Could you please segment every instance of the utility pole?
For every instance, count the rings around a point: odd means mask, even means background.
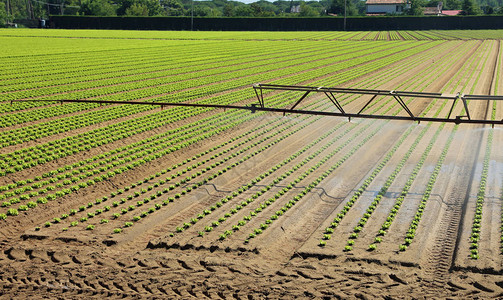
[[[193,1],[195,0],[191,0],[191,31],[193,31],[193,14],[194,10]]]
[[[347,0],[345,0],[344,3],[344,24],[343,28],[344,26],[344,31],[346,31],[346,6],[347,6],[346,4]]]
[[[7,0],[6,10],[7,14],[7,23],[11,22],[10,21],[9,14],[10,16],[10,0]]]
[[[27,0],[25,2],[26,5],[27,19],[31,19],[30,8],[29,1]]]

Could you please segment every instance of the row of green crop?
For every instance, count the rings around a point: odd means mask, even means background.
[[[350,238],[345,247],[346,252],[352,250],[352,246],[354,243],[354,239],[358,237],[358,234],[366,223],[368,219],[375,210],[380,201],[396,177],[399,171],[421,138],[425,133],[429,126],[428,125],[420,134],[409,150],[399,163],[382,188],[374,200],[367,209],[350,236]],[[339,212],[329,227],[326,228],[323,237],[320,241],[320,246],[326,246],[326,240],[331,239],[331,235],[342,220],[349,210],[355,203],[361,195],[389,160],[396,149],[392,149],[384,158],[382,162],[376,167],[368,178],[364,181],[363,186],[359,188],[345,205],[341,212]],[[424,78],[424,80],[429,79],[429,82],[434,81],[437,76],[435,73],[440,72],[444,72],[448,69],[443,68],[443,63],[449,62],[449,59],[444,58],[444,62],[440,61],[436,66],[430,66],[430,70],[425,70],[425,72],[429,72],[429,77]],[[423,114],[426,114],[434,105],[427,106]],[[445,102],[437,111],[435,115],[437,116],[442,110],[445,104]],[[426,82],[417,82],[413,82],[418,85],[424,84]],[[369,247],[371,250],[376,248],[375,244]],[[382,237],[377,237],[376,241],[379,242]],[[381,233],[385,233],[384,229]],[[393,208],[396,210],[397,213],[397,208]]]
[[[172,70],[177,69],[179,73],[194,71],[198,70],[207,66],[207,68],[212,68],[216,66],[222,65],[222,63],[228,64],[236,61],[236,59],[231,59],[226,55],[221,57],[215,62],[210,63],[206,62],[201,63],[200,59],[194,59],[191,54],[184,55],[185,59],[176,63],[170,59],[173,55],[169,55],[167,59],[159,59],[159,53],[153,53],[157,55],[157,60],[161,61],[160,67],[155,65],[155,58],[152,58],[153,62],[149,62],[150,64],[155,66],[156,70],[164,70],[168,69]],[[46,103],[23,102],[15,105],[0,104],[1,111],[14,111],[24,107],[28,108],[45,105]],[[127,67],[130,73],[134,72],[138,74],[138,70],[146,69],[144,65],[136,65],[134,62],[132,67]],[[97,71],[93,69],[90,74],[77,74],[77,80],[89,81],[92,73]],[[115,77],[118,75],[114,71],[105,69],[101,75],[94,75],[100,78],[104,76],[103,74],[111,74],[110,76]],[[275,50],[271,52],[276,56],[284,53],[279,46],[269,47]],[[315,51],[319,48],[312,48],[304,47],[296,51],[300,53]],[[256,59],[256,51],[254,51],[249,59]],[[214,56],[203,56],[203,59],[210,59]],[[56,69],[51,65],[52,67],[50,72],[54,73]],[[66,73],[63,73],[62,76],[73,77]],[[244,60],[240,54],[240,57],[237,61]],[[28,119],[26,115],[21,118],[24,120]],[[43,82],[49,82],[44,76]],[[6,119],[2,121],[9,124]],[[63,94],[60,98],[66,98]],[[102,67],[99,63],[98,68]],[[200,57],[200,54],[194,55]],[[167,60],[164,64],[161,62]],[[88,62],[85,66],[89,66]],[[68,68],[72,70],[75,68]],[[127,61],[128,64],[131,61]],[[147,68],[147,71],[151,70]],[[192,58],[187,58],[188,56]]]
[[[202,213],[195,218],[192,218],[190,222],[185,222],[184,225],[177,228],[178,231],[183,231],[184,228],[187,228],[191,226],[191,224],[195,224],[196,223],[198,218],[202,218],[206,214]],[[209,213],[210,212],[220,206],[212,206],[212,210],[209,209],[203,210]],[[234,213],[231,212],[227,212],[223,217],[218,218],[218,220],[222,220],[222,218],[226,218],[225,215],[229,215]],[[229,200],[229,197],[232,199],[232,196],[228,196],[227,197],[226,199]],[[246,203],[249,203],[251,200],[247,199]],[[239,209],[235,208],[231,211],[236,211]],[[238,228],[239,224],[232,227],[237,228]],[[212,226],[206,226],[208,229]],[[236,191],[236,195],[238,194]],[[213,222],[217,222],[219,221],[215,221]],[[244,203],[245,201],[241,202]],[[285,175],[284,173],[283,176]],[[278,180],[280,179],[275,179]],[[244,205],[239,205],[242,206]]]
[[[120,154],[113,153],[109,159],[101,160],[102,163],[93,162],[92,159],[81,161],[83,164],[77,163],[71,173],[65,168],[61,168],[56,171],[49,172],[52,178],[35,184],[33,184],[40,188],[44,187],[44,183],[55,183],[55,186],[49,185],[38,191],[31,191],[27,194],[22,194],[18,197],[14,197],[17,191],[24,191],[31,190],[33,185],[18,189],[14,191],[7,191],[1,196],[10,197],[9,201],[4,201],[2,206],[6,207],[48,193],[46,196],[38,199],[41,204],[51,200],[93,185],[97,183],[128,171],[178,150],[183,149],[195,143],[215,135],[236,125],[243,121],[230,118],[225,125],[220,125],[216,123],[212,126],[204,126],[202,130],[195,131],[189,128],[190,134],[177,134],[178,138],[168,137],[162,142],[157,141],[151,145],[146,145],[140,144],[139,149],[133,149],[130,153]],[[55,191],[54,195],[49,192]],[[11,214],[7,211],[7,215]]]
[[[273,203],[275,199],[279,198],[285,191],[284,188],[282,193],[280,190],[279,194],[275,195],[274,199],[272,198],[261,204],[260,203],[260,207],[255,208],[260,211],[266,207],[267,206]],[[246,220],[241,220],[239,224],[232,226],[233,230],[238,230],[240,226],[246,224]],[[267,224],[263,224],[262,223],[261,228],[257,228],[254,233],[251,234],[251,236],[254,236],[257,232],[261,232],[264,228],[267,228]],[[227,230],[222,234],[220,236],[221,239],[224,238],[229,235],[232,231]],[[250,213],[251,215],[249,216],[244,217],[246,218],[250,218],[254,216],[254,214],[255,214],[259,213],[255,210]],[[209,226],[205,226],[206,230],[211,230],[212,226],[207,225]],[[288,209],[288,206],[294,205],[290,202],[285,209]],[[217,220],[221,220],[225,219],[225,215],[224,217],[221,217]],[[216,224],[220,221],[215,221],[211,225]],[[272,217],[273,219],[277,219],[277,215]],[[249,199],[245,202],[250,203],[251,199],[250,201]],[[268,222],[272,222],[271,218]],[[287,185],[287,190],[290,185]],[[229,215],[229,213],[226,214]]]
[[[451,144],[459,126],[456,125],[451,132],[428,182],[426,190],[423,194],[422,199],[419,205],[416,213],[408,229],[403,244],[399,246],[399,250],[404,251],[408,248],[406,247],[411,244],[415,236],[416,231],[424,211],[427,202],[431,196],[431,192]],[[488,169],[488,161],[490,154],[490,149],[492,141],[492,131],[491,131],[488,138],[488,143],[486,146],[486,154],[484,160],[484,164],[481,181],[477,198],[477,211],[474,218],[474,222],[472,228],[472,234],[470,239],[472,243],[471,248],[471,258],[478,259],[478,245],[481,216],[481,209],[484,198],[486,181]],[[476,59],[472,59],[472,63],[468,65],[474,70],[474,63],[480,61]],[[470,68],[465,68],[464,77]],[[483,51],[487,51],[488,47],[486,46]],[[474,74],[472,70],[470,77]],[[476,85],[477,79],[475,81],[474,87]],[[444,101],[443,106],[447,105]]]
[[[8,202],[4,201],[3,206],[9,206],[49,192],[55,192],[37,200],[40,204],[54,199],[102,181],[121,173],[135,168],[148,162],[188,146],[203,139],[250,119],[254,116],[240,111],[235,111],[231,113],[214,115],[155,136],[93,157],[46,173],[42,176],[37,177],[33,180],[22,180],[15,183],[0,187],[4,194],[0,195],[3,200],[10,198]],[[28,183],[32,183],[36,181],[33,185],[25,185]],[[64,187],[73,184],[69,189]],[[224,121],[225,126],[219,124]],[[57,186],[48,185],[51,183]],[[197,134],[202,133],[202,137]],[[11,198],[17,195],[19,197]],[[200,130],[196,130],[199,126]]]
[[[414,142],[403,156],[378,192],[377,195],[366,210],[362,217],[354,228],[353,231],[350,235],[344,250],[348,251],[352,250],[352,246],[361,231],[379,204],[381,200],[386,194],[394,181],[414,151],[421,140],[428,130],[430,126],[426,126],[417,136]],[[342,210],[340,214],[344,216],[354,204],[352,199],[347,202],[346,207]],[[392,210],[392,212],[397,212],[398,210],[395,206]],[[389,228],[390,223],[385,224],[386,229]],[[380,233],[384,234],[385,232],[383,229]]]
[[[149,115],[133,120],[125,121],[63,139],[49,142],[29,148],[28,151],[18,150],[2,155],[0,165],[3,172],[2,176],[36,166],[45,164],[49,161],[76,154],[83,151],[87,151],[93,148],[123,139],[179,121],[189,118],[198,114],[200,110],[191,111],[186,109],[185,110],[175,110],[180,111],[177,117],[173,117],[172,114],[165,114],[159,118]]]
[[[106,128],[106,131],[111,133],[112,134],[113,134],[113,130],[110,130],[110,128]],[[229,95],[229,99],[230,97],[232,95]],[[233,94],[232,96],[234,96]],[[31,138],[33,138],[32,136]],[[12,141],[11,142],[12,144]]]
[[[367,45],[356,51],[348,45],[335,53],[332,49],[324,49],[319,47],[311,52],[300,54],[293,59],[286,55],[275,59],[275,64],[257,59],[250,61],[244,66],[240,64],[227,65],[224,59],[218,63],[219,67],[207,68],[197,68],[190,72],[184,72],[184,68],[169,69],[160,73],[143,73],[132,78],[128,76],[120,80],[120,76],[102,80],[88,81],[66,85],[51,86],[10,92],[3,95],[4,99],[18,99],[31,98],[64,93],[66,98],[75,99],[81,99],[125,91],[158,86],[162,86],[165,93],[179,90],[190,87],[202,85],[243,76],[267,72],[281,68],[296,67],[310,63],[321,64],[327,64],[323,61],[318,62],[318,60],[328,59],[332,62],[338,61],[372,53],[372,45]],[[378,49],[389,49],[392,47],[383,43]],[[188,84],[186,80],[191,80]]]
[[[150,122],[140,126],[141,123],[128,121],[76,136],[77,140],[73,137],[67,138],[61,141],[55,141],[21,150],[8,154],[1,155],[0,166],[5,174],[11,173],[45,163],[60,158],[77,153],[118,140],[168,124],[190,117],[201,111],[197,109],[189,112],[187,109],[179,109],[170,114],[162,112],[154,114],[161,117],[152,118],[152,115],[141,118]],[[162,134],[150,139],[154,141],[162,137],[166,140],[171,136],[166,137],[167,134],[175,133],[179,132],[183,129],[188,130],[193,126],[200,124],[202,120]],[[138,143],[123,147],[121,151],[130,150],[129,154],[133,153],[130,149]],[[109,128],[120,128],[120,124],[124,124],[123,129],[119,132],[114,132]],[[144,149],[148,146],[145,141],[140,144],[145,144]],[[288,100],[288,98],[283,98],[283,101]],[[176,113],[176,118],[172,115]],[[6,190],[4,186],[1,190]],[[95,140],[98,142],[89,142]],[[183,112],[178,114],[177,111]],[[107,156],[109,154],[101,154]],[[181,133],[176,134],[181,136]],[[117,151],[112,152],[117,154]]]
[[[38,184],[36,183],[30,186],[24,186],[24,188],[20,188],[15,190],[16,193],[34,189],[42,187],[51,183],[57,182],[58,179],[62,179],[72,175],[74,173],[61,174],[67,170],[73,169],[72,167],[76,168],[80,165],[78,163],[74,166],[67,166],[64,168],[59,168],[55,174],[59,173],[63,176],[57,176],[54,180],[42,181]],[[234,138],[233,138],[228,142],[212,148],[200,154],[196,157],[191,158],[195,159],[199,157],[204,156],[224,146],[229,143],[243,138],[252,133],[251,130]],[[65,189],[61,190],[64,193],[55,194],[51,197],[45,197],[37,199],[37,203],[45,203],[49,200],[52,200],[59,196],[62,196],[71,192],[71,190]],[[189,160],[188,160],[174,166],[162,172],[159,174],[164,174],[168,171],[170,171],[184,164],[187,164]],[[33,180],[18,181],[15,185],[19,187],[33,182]],[[88,169],[84,166],[79,168],[77,172],[84,172]],[[122,157],[116,156],[106,162],[111,162]],[[129,190],[130,188],[134,188],[135,185],[130,187],[126,187],[118,194],[122,194],[124,190]],[[240,142],[239,145],[251,141],[251,137],[244,142]],[[38,194],[43,194],[47,193],[47,191],[41,190]],[[154,178],[146,178],[144,182],[148,182],[148,180]],[[42,179],[40,178],[35,178],[36,182]],[[176,174],[179,176],[187,171],[186,170],[180,174]],[[260,126],[256,129],[262,128],[264,126]],[[157,177],[161,175],[157,174],[154,176]],[[105,180],[108,178],[107,177],[101,178]],[[63,187],[64,184],[61,184],[60,188]],[[54,190],[54,187],[50,189],[50,190]],[[113,193],[114,197],[117,193]],[[193,168],[190,166],[189,170]],[[163,185],[166,182],[162,182]],[[15,186],[13,184],[12,188]],[[135,197],[139,195],[135,195]]]
[[[186,45],[173,42],[168,42],[162,47],[151,47],[147,46],[137,49],[116,49],[98,52],[94,51],[82,53],[64,53],[42,57],[35,56],[31,57],[10,58],[1,60],[5,67],[5,72],[0,76],[3,80],[0,86],[6,86],[38,82],[43,85],[42,81],[46,78],[49,83],[69,83],[76,81],[100,79],[110,73],[109,77],[114,77],[117,73],[127,75],[135,75],[139,69],[141,73],[162,71],[170,67],[177,69],[182,68],[188,64],[199,65],[203,68],[208,67],[223,60],[227,60],[231,63],[239,61],[244,57],[258,57],[254,48],[246,47],[250,42],[222,43],[214,43],[212,54],[203,54],[198,51],[200,44]],[[265,56],[280,52],[284,46],[279,44],[272,44],[268,49],[264,49]],[[301,52],[307,49],[306,45],[293,45],[294,49]],[[230,54],[234,53],[237,57]]]
[[[104,86],[115,85],[125,83],[131,83],[148,80],[157,79],[157,83],[164,83],[167,81],[173,84],[178,81],[186,81],[201,77],[207,77],[212,78],[212,82],[219,80],[213,75],[218,74],[226,74],[230,76],[229,70],[240,70],[242,73],[248,71],[253,67],[258,67],[270,64],[271,59],[275,60],[276,67],[282,67],[278,65],[277,56],[268,56],[259,60],[254,57],[245,60],[241,59],[241,62],[228,66],[229,61],[221,61],[209,67],[205,71],[199,66],[194,66],[190,68],[173,71],[172,67],[169,71],[151,73],[151,72],[133,77],[129,76],[124,77],[119,73],[120,77],[114,77],[108,80],[94,81],[90,81],[85,77],[78,77],[86,80],[85,85],[90,85],[94,88],[97,86]],[[0,122],[0,127],[7,127],[13,125],[42,119],[54,116],[60,116],[65,114],[72,113],[96,107],[98,105],[87,105],[82,104],[78,105],[53,106],[36,110],[32,110],[15,114],[5,115]],[[319,55],[328,54],[332,55],[332,51],[325,50],[325,54],[318,49],[314,48],[305,50],[304,56],[312,56],[312,51],[316,51]],[[75,85],[69,85],[68,87],[73,90],[83,88]],[[291,61],[291,57],[287,56],[281,60],[287,61]],[[296,53],[295,58],[298,59],[302,57],[301,53]],[[33,92],[29,90],[24,92],[33,97]],[[112,89],[108,88],[108,93],[114,93]],[[70,116],[68,121],[76,122]],[[18,103],[9,107],[19,107]],[[67,94],[63,94],[59,96],[66,98]],[[163,92],[168,92],[172,90],[168,88]],[[243,64],[246,64],[246,68],[243,68]],[[178,74],[174,79],[174,74]],[[170,74],[168,78],[166,74]],[[58,89],[62,87],[58,85]],[[83,115],[80,118],[87,116]],[[205,94],[200,92],[198,94]],[[37,88],[39,87],[37,82]]]
[[[443,123],[437,130],[424,151],[419,161],[414,168],[400,194],[400,196],[395,199],[395,202],[386,220],[381,226],[381,231],[380,229],[377,237],[385,235],[395,219],[400,208],[405,198],[409,192],[412,185],[423,165],[425,161],[431,150],[435,144],[439,135],[444,128]],[[407,239],[405,246],[401,246],[399,250],[404,250],[407,245]],[[376,245],[372,246],[372,243],[369,247],[369,249],[374,250],[376,247]]]
[[[243,122],[253,117],[252,115],[244,114],[239,111],[235,111],[228,114],[224,114],[214,115],[186,125],[168,131],[138,142],[130,144],[76,163],[47,172],[28,181],[22,180],[12,184],[0,186],[0,190],[5,193],[0,197],[5,200],[16,195],[20,196],[13,202],[18,203],[17,199],[25,200],[37,196],[36,189],[41,189],[38,193],[43,194],[56,189],[48,184],[57,182],[56,188],[62,188],[65,181],[72,182],[68,184],[76,184],[81,180],[95,176],[92,180],[100,182],[105,179],[114,168],[119,168],[125,171],[124,166],[128,169],[132,169],[146,162],[144,158],[154,159],[158,156],[162,156],[176,150],[187,146],[198,140],[198,134],[213,131],[219,131],[220,122]],[[28,183],[32,183],[35,181],[34,185],[25,185]],[[192,136],[196,138],[191,142]],[[45,150],[41,146],[40,151]],[[57,181],[64,181],[58,184]],[[46,188],[51,187],[50,191]],[[31,194],[22,194],[28,192]]]
[[[257,63],[261,61],[280,60],[280,61],[309,53],[326,50],[326,45],[317,44],[297,46],[294,53],[284,53],[283,45],[273,44],[262,52],[260,56],[256,53],[256,49],[245,48],[241,45],[239,49],[235,44],[223,43],[213,51],[220,53],[225,49],[236,54],[231,57],[224,55],[202,55],[197,53],[198,47],[186,48],[182,51],[165,56],[159,56],[163,53],[156,49],[147,49],[141,54],[147,57],[130,62],[121,52],[116,53],[112,59],[108,54],[103,59],[108,57],[109,61],[105,64],[91,60],[77,68],[72,68],[71,73],[65,72],[57,74],[58,70],[64,70],[66,66],[52,65],[44,65],[37,67],[48,73],[39,78],[30,73],[14,80],[6,80],[2,84],[2,92],[50,86],[67,85],[85,82],[99,82],[93,87],[108,85],[117,81],[117,77],[125,77],[121,82],[140,80],[158,77],[163,77],[186,73],[198,72],[215,68],[239,66],[247,68],[249,63]],[[348,47],[350,43],[340,43],[341,50]],[[19,61],[15,66],[24,63]],[[52,69],[53,73],[49,73]]]
[[[170,68],[165,64],[161,70],[153,72],[141,72],[143,69],[137,68],[135,74],[124,74],[120,72],[112,74],[101,71],[94,75],[96,78],[90,78],[83,74],[67,83],[58,81],[54,83],[50,83],[45,85],[38,82],[12,86],[4,87],[4,95],[18,98],[33,97],[43,95],[103,87],[109,88],[113,85],[142,82],[151,84],[147,86],[166,83],[167,82],[171,84],[175,82],[223,73],[248,70],[249,73],[254,68],[269,64],[272,59],[279,64],[286,62],[291,65],[293,54],[280,56],[276,51],[272,53],[264,53],[264,56],[260,58],[254,57],[242,57],[233,61],[222,59],[205,66],[200,64],[183,61]],[[329,51],[319,46],[302,51],[305,53],[298,53],[295,57],[301,61],[303,57],[312,56],[313,50],[319,57],[334,55],[333,51]],[[341,53],[345,50],[343,46]]]
[[[255,199],[272,189],[278,184],[315,158],[355,128],[355,126],[352,126],[329,141],[322,147],[297,164],[293,160],[299,155],[318,143],[315,141],[271,168],[263,174],[267,177],[288,163],[294,164],[291,168],[274,178],[269,185],[265,185],[261,190],[253,194],[250,198],[246,199],[246,204],[243,202],[237,205],[228,212],[216,220],[204,227],[207,232],[212,231],[213,228],[226,221],[226,218],[233,214],[237,213],[242,207],[253,203]],[[285,184],[285,187],[277,192],[274,196],[259,204],[247,215],[241,220],[236,223],[232,228],[235,232],[248,222],[258,215],[264,209],[279,199],[298,184],[309,174],[313,172],[326,161],[338,153],[352,141],[370,127],[370,124],[362,127],[353,135],[336,148],[326,155],[316,164],[288,184]],[[220,235],[220,239],[224,239],[233,233],[227,231]],[[262,175],[251,181],[252,184],[257,184],[260,180],[265,178]],[[324,135],[319,139],[325,139],[329,135]]]
[[[74,124],[81,124],[79,125],[68,126],[64,127],[59,123],[64,122],[58,120],[49,122],[46,127],[44,124],[30,126],[30,133],[24,133],[22,132],[28,130],[23,128],[9,132],[10,131],[5,132],[3,143],[4,145],[8,140],[10,145],[19,143],[23,141],[42,137],[53,132],[66,131],[88,125],[90,121],[81,121],[77,118],[66,118],[65,121]],[[148,90],[143,89],[144,92],[142,97],[148,97],[154,94],[159,94],[158,88],[154,89]],[[280,69],[277,75],[272,75],[272,77],[284,76],[284,75],[289,73],[290,70]],[[225,86],[228,86],[234,88],[242,85],[238,84],[236,86],[236,81],[231,82],[225,82]],[[117,108],[110,108],[110,118],[113,118],[114,112],[117,114]],[[302,70],[295,69],[297,70],[292,70],[292,73],[296,73]],[[245,80],[241,79],[243,83],[248,82],[249,76]],[[118,115],[121,116],[129,112],[124,111]],[[257,75],[257,80],[264,75],[263,74]],[[219,82],[215,79],[211,79],[212,82]],[[84,119],[87,115],[85,114],[80,117]],[[139,98],[137,96],[133,95],[133,99]],[[346,57],[342,55],[341,59],[346,59]],[[110,99],[114,100],[114,97],[107,97]],[[151,109],[143,107],[142,110]],[[208,90],[207,93],[213,92],[212,90]],[[305,66],[305,70],[309,68],[309,66]],[[221,84],[217,88],[222,89]],[[181,93],[181,96],[188,93]],[[120,97],[122,98],[125,96],[121,94]],[[56,126],[57,130],[53,130]],[[348,59],[352,57],[347,57]],[[323,65],[322,61],[321,65]]]
[[[85,37],[89,40],[99,42],[109,40],[111,44],[115,41],[126,40],[134,45],[142,43],[146,40],[151,41],[174,41],[186,42],[207,41],[205,42],[226,40],[235,41],[251,40],[256,41],[307,41],[330,40],[352,40],[359,39],[354,37],[355,33],[364,33],[366,32],[343,31],[321,32],[314,32],[310,31],[304,32],[250,32],[239,32],[195,31],[191,32],[183,31],[133,31],[123,30],[119,31],[115,30],[86,31],[62,30],[47,32],[43,31],[41,32],[25,30],[0,30],[0,36],[4,37],[15,36],[52,38],[50,37],[65,38]],[[502,35],[501,30],[432,30],[430,31],[404,31],[407,32],[422,32],[430,35],[442,37],[442,39],[479,39],[498,38]],[[29,49],[35,53],[39,52],[46,53],[43,49]],[[391,33],[395,31],[388,31]]]
[[[459,126],[455,126],[451,132],[434,169],[429,179],[426,189],[423,193],[420,204],[418,205],[417,210],[411,223],[409,226],[405,236],[404,241],[399,247],[399,250],[404,251],[412,242],[415,237],[416,231],[420,221],[422,217],[428,201],[431,195],[431,193],[443,164],[444,161]],[[376,236],[375,242],[377,243],[382,241],[382,238]],[[372,244],[368,246],[371,249]]]
[[[380,229],[375,238],[373,243],[369,245],[369,250],[375,250],[377,247],[376,243],[380,243],[382,241],[382,237],[386,234],[397,214],[414,181],[415,180],[429,153],[435,144],[438,137],[444,128],[444,123],[439,126],[439,127],[421,156],[419,161],[413,170],[401,192],[399,197],[395,199],[395,203],[384,223],[382,224]],[[399,251],[405,251],[415,235],[415,231],[422,215],[427,201],[428,199],[443,161],[456,131],[457,127],[454,128],[449,137],[447,142],[428,183],[427,187],[423,195],[423,197],[410,227],[406,234],[405,243],[399,246]],[[437,117],[445,107],[448,102],[444,101],[433,117]],[[431,109],[431,106],[426,109]],[[430,123],[428,127],[432,124]]]
[[[470,239],[470,258],[475,259],[479,259],[479,247],[480,235],[482,224],[482,214],[486,193],[487,177],[488,179],[490,156],[491,156],[494,132],[494,128],[490,128],[488,133],[484,156],[481,175],[479,186],[476,199],[475,212],[472,225]],[[477,84],[482,72],[479,72],[479,74],[476,78],[475,82],[473,85],[472,92]],[[488,55],[483,62],[482,68],[483,70],[488,60]],[[491,113],[491,120],[495,117],[492,108]],[[494,102],[493,106],[496,104]]]
[[[203,179],[195,185],[190,186],[190,183],[180,192],[162,201],[162,203],[156,203],[156,210],[170,202],[172,202],[201,185],[209,182],[219,176],[269,148],[313,123],[320,118],[306,117],[313,119],[293,129],[291,122],[283,121],[276,125],[277,120],[270,121],[262,127],[270,127],[244,141],[207,159],[170,175],[147,189],[128,195],[127,198],[122,198],[120,202],[113,202],[113,208],[108,208],[104,207],[100,213],[104,211],[110,211],[112,218],[114,219],[133,210],[137,207],[154,200],[169,191],[174,191],[176,187],[181,187],[189,181],[197,180],[198,177],[218,166],[223,168]],[[182,176],[182,174],[187,174],[187,178],[182,178],[180,181],[165,188],[162,192],[158,191],[142,201],[137,201],[136,205],[130,205],[125,208],[120,208],[126,206],[127,202],[136,198],[150,190],[168,183],[177,177]],[[197,171],[197,167],[201,166],[229,152],[235,148],[237,151],[208,166],[204,169]],[[281,135],[267,144],[246,155],[247,151],[251,151],[253,147],[256,147],[277,135]],[[182,162],[159,173],[163,174],[175,170],[177,166],[181,166]],[[237,141],[237,138],[210,149],[215,150],[233,142]],[[208,150],[193,157],[192,162],[208,154]],[[149,214],[141,214],[143,215],[133,217],[132,221],[136,221],[147,216]],[[247,143],[256,139],[260,139],[246,147],[242,147]],[[241,136],[249,135],[257,130],[254,129],[249,131]],[[81,217],[80,221],[85,222],[90,215],[88,213],[87,217]],[[123,227],[130,227],[133,223],[127,221]],[[70,215],[76,215],[78,210],[70,210]],[[82,206],[78,209],[82,212],[86,210],[85,206]],[[71,227],[76,227],[78,221],[73,221]],[[276,131],[268,136],[262,137],[265,134],[272,131]],[[110,198],[116,197],[117,193],[111,193]],[[59,223],[62,218],[56,218],[55,223]],[[115,208],[121,213],[112,213]],[[100,204],[106,198],[97,200]],[[277,131],[279,125],[284,126],[283,128]],[[118,190],[119,194],[123,194],[124,190]],[[146,178],[143,182],[147,182],[150,178]],[[187,173],[192,170],[195,171],[191,174]],[[87,208],[94,207],[92,203]],[[239,161],[232,163],[232,160],[239,160]],[[97,212],[92,212],[91,216]],[[226,167],[223,163],[227,163]],[[66,219],[68,215],[64,215]]]
[[[99,49],[83,47],[81,42],[64,39],[57,39],[61,46],[60,51],[54,51],[48,47],[48,53],[37,55],[31,52],[24,55],[14,55],[6,57],[0,57],[0,62],[6,66],[6,72],[2,75],[2,79],[16,82],[17,78],[29,77],[38,80],[46,76],[50,79],[70,72],[70,78],[74,67],[76,74],[87,71],[85,65],[91,71],[100,72],[100,64],[105,69],[113,70],[114,65],[119,69],[138,66],[144,61],[149,64],[149,57],[153,55],[157,56],[162,64],[165,57],[172,57],[174,63],[180,60],[202,60],[203,57],[214,58],[228,57],[229,53],[219,47],[219,42],[209,43],[215,50],[212,54],[197,55],[197,50],[204,42],[193,42],[175,41],[146,43],[139,41],[132,41],[128,44],[118,47],[112,43],[103,43],[98,40],[87,40],[85,46],[92,45],[99,47]],[[56,40],[43,38],[32,39],[28,38],[9,39],[13,47],[19,48],[31,43],[45,44]],[[236,47],[230,44],[229,49],[239,51],[239,44],[246,44],[246,42],[236,42]],[[75,51],[71,48],[76,45],[81,46],[81,51]],[[183,57],[185,53],[192,53],[191,58]],[[50,73],[48,67],[54,68],[54,73]],[[23,65],[19,62],[27,62]]]
[[[501,90],[500,84],[501,82],[501,75],[502,71],[501,71],[503,64],[503,43],[499,42],[499,46],[498,53],[499,53],[497,66],[496,69],[496,75],[494,89],[493,94],[498,95],[498,94]],[[500,249],[502,255],[503,253],[503,204],[501,207],[500,231]],[[496,113],[497,101],[493,101],[493,107],[491,117],[491,119],[496,119]],[[503,200],[503,191],[502,193],[502,197],[501,197]]]
[[[411,133],[415,127],[409,127],[395,144],[391,150],[387,153],[370,175],[357,190],[350,199],[344,207],[342,211],[335,217],[329,227],[326,228],[322,239],[319,244],[321,246],[326,246],[326,240],[331,239],[331,235],[338,226],[346,214],[359,198],[366,190],[371,183],[382,170],[386,164],[392,157],[397,150],[405,140]]]
[[[257,234],[261,234],[265,230],[275,221],[291,208],[305,196],[308,195],[311,190],[317,186],[332,173],[335,171],[358,150],[370,140],[385,126],[387,122],[383,122],[371,132],[347,153],[334,164],[303,189],[303,190],[282,206],[280,210],[275,213],[251,232],[248,237],[253,239]],[[300,175],[297,179],[290,183],[291,187],[292,188],[296,186],[296,180],[302,181],[306,177],[314,172],[329,160],[328,155],[307,171]],[[332,153],[337,153],[344,146],[348,144],[351,140],[347,140],[349,141],[335,149]],[[248,243],[249,239],[243,242]]]
[[[489,163],[491,152],[494,129],[489,129],[485,150],[480,182],[475,205],[475,213],[473,219],[470,237],[469,239],[470,245],[470,251],[469,255],[471,259],[479,259],[479,246],[482,217],[482,210],[485,197],[487,180],[489,169]],[[469,67],[466,67],[463,76],[470,78],[475,78],[474,82],[471,85],[470,93],[474,92],[481,77],[481,72],[474,72],[478,68],[484,68],[488,61],[489,56],[487,54],[484,59],[473,59]],[[482,51],[479,53],[487,53],[490,49],[490,43],[485,43],[482,47]],[[491,111],[491,119],[495,118],[495,104],[494,102]],[[461,114],[467,113],[463,107]],[[441,160],[446,154],[442,153]],[[412,234],[408,233],[409,237]],[[438,173],[437,169],[434,170]]]
[[[187,228],[191,226],[190,224],[195,224],[194,220],[198,219],[197,218],[193,218],[192,220],[191,218],[191,222],[185,222],[183,226],[178,227],[177,231],[183,231],[184,228]],[[226,219],[225,215],[223,217],[217,218],[219,219],[216,221],[215,220],[212,224],[216,222],[219,222],[219,221],[218,220],[223,220],[225,217]],[[211,230],[213,227],[209,225],[205,226],[206,230]],[[233,230],[239,228],[240,224],[238,224],[233,226]],[[242,202],[250,203],[253,200],[248,199],[247,200]],[[256,208],[261,210],[262,206],[267,205],[267,203],[262,203],[260,208]],[[225,214],[227,215],[232,215],[232,211]],[[201,216],[202,218],[205,214],[199,214],[198,217]],[[283,179],[283,176],[285,176],[285,174],[279,177]],[[270,203],[269,204],[273,203],[269,200],[266,200]],[[233,211],[237,211],[236,207],[235,209],[234,207]],[[279,182],[279,178],[275,179]],[[204,211],[212,211],[208,209]],[[243,224],[244,220],[243,221],[242,219],[241,224]],[[252,218],[249,216],[247,216],[247,218]],[[238,206],[242,206],[240,203]],[[228,235],[229,231],[227,231]]]
[[[236,226],[240,226],[239,224],[238,225],[234,225],[233,228],[239,228]],[[206,226],[207,230],[208,229],[212,226]],[[261,205],[261,209],[263,205],[268,205],[263,203]],[[188,226],[186,224],[183,226],[187,227],[190,227],[190,225]],[[266,201],[269,201],[269,203],[272,203],[269,198],[269,200]],[[179,227],[179,230],[183,229],[181,228],[183,227]],[[218,219],[220,220],[223,218],[221,217]],[[251,216],[247,216],[248,219]],[[247,203],[249,202],[247,199]],[[219,221],[215,221],[213,222],[217,222]],[[241,223],[244,221],[240,221]],[[227,234],[229,233],[227,230]],[[226,216],[222,217],[225,218],[225,217]],[[189,223],[187,222],[186,222],[187,224]],[[229,214],[228,212],[227,215]]]

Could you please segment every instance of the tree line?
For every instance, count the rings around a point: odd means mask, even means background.
[[[262,0],[248,4],[236,1],[219,0],[194,1],[190,0],[1,0],[0,5],[0,25],[18,19],[44,19],[51,15],[119,16],[183,16],[210,17],[312,17],[332,15],[345,15],[352,16],[365,15],[365,0],[331,0],[309,1],[286,1],[282,0],[271,2]],[[490,14],[503,14],[503,0],[443,0],[443,8],[451,10],[462,10],[465,15]],[[411,7],[405,13],[411,15],[422,15],[424,8],[437,6],[439,0],[407,0]]]

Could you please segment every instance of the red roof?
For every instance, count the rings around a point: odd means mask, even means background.
[[[444,15],[450,16],[454,16],[459,14],[463,11],[461,10],[442,10],[441,14]]]
[[[405,4],[405,0],[367,0],[366,3],[367,5],[371,4],[369,5],[389,4]]]

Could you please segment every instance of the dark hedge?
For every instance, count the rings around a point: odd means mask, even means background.
[[[503,29],[503,16],[466,16],[420,17],[398,16],[396,17],[355,17],[347,18],[346,30],[359,30],[363,31],[370,30],[429,30],[474,29]],[[335,17],[305,18],[217,18],[195,17],[193,21],[193,29],[201,31],[338,31],[343,30],[343,18]],[[99,17],[77,16],[51,16],[49,24],[52,28],[73,29],[114,29],[137,30],[191,30],[191,17]]]

